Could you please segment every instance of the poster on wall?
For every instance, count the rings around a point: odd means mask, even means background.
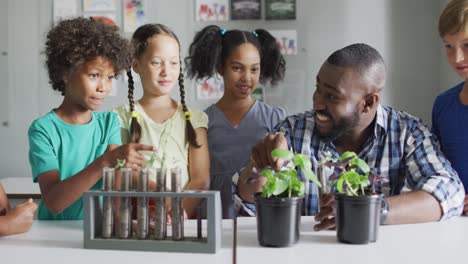
[[[280,46],[281,52],[284,55],[297,55],[297,46],[298,48],[297,39],[297,31],[295,30],[271,30],[270,33],[275,37],[278,44]]]
[[[54,0],[53,3],[53,19],[54,23],[58,22],[60,20],[78,16],[78,8],[77,1],[75,0]]]
[[[114,11],[114,13],[117,9],[117,0],[83,0],[83,12],[99,12]]]
[[[261,1],[259,0],[231,0],[231,19],[234,20],[246,20],[261,19]]]
[[[132,33],[141,25],[145,24],[145,12],[146,0],[123,0],[123,16],[124,32]]]
[[[195,86],[197,98],[199,100],[216,100],[221,98],[224,92],[224,85],[223,81],[221,77],[217,75],[217,76],[208,79],[202,82],[195,82]]]
[[[292,20],[296,19],[296,0],[265,0],[265,19],[268,20]]]
[[[196,21],[229,21],[229,9],[228,0],[196,0],[195,9],[195,17]]]

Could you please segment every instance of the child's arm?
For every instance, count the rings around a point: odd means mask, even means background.
[[[3,216],[0,216],[0,236],[22,233],[27,232],[31,228],[33,221],[34,213],[37,208],[37,205],[30,198],[27,202],[20,204],[15,207],[8,210],[7,214]]]
[[[198,148],[194,147],[191,145],[189,145],[189,181],[184,189],[187,190],[205,190],[209,189],[209,178],[210,172],[209,165],[209,155],[207,139],[207,129],[202,127],[195,130],[198,144],[202,147]],[[184,198],[184,208],[186,211],[189,218],[196,218],[196,210],[201,200],[190,198],[192,199]]]
[[[5,192],[1,183],[0,184],[0,216],[5,215],[10,209],[9,201],[8,200]]]
[[[90,189],[102,176],[102,169],[105,167],[114,167],[116,163],[117,159],[126,159],[126,167],[132,167],[134,168],[144,166],[144,157],[137,151],[146,150],[155,150],[152,146],[137,144],[128,144],[118,147],[115,145],[109,145],[108,151],[94,161],[81,171],[65,180],[61,181],[58,170],[48,171],[39,175],[38,180],[43,200],[47,208],[54,214],[58,214],[68,207],[82,196],[84,192]]]

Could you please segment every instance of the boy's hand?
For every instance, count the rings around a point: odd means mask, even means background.
[[[105,159],[111,167],[115,167],[116,163],[117,163],[117,159],[121,160],[125,160],[125,166],[136,169],[145,165],[145,161],[143,157],[139,151],[155,151],[156,149],[155,147],[147,145],[134,143],[131,143],[120,146],[113,150],[106,153],[107,155]]]
[[[33,222],[34,213],[37,208],[37,204],[32,201],[34,200],[30,199],[28,201],[17,205],[16,207],[10,209],[6,215],[6,217],[10,218],[11,220],[10,224],[11,228],[12,234],[21,233],[27,232],[31,227]]]

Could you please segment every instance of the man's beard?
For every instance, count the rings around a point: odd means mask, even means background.
[[[323,134],[320,132],[317,126],[315,126],[315,133],[317,133],[320,139],[321,140],[327,142],[333,142],[341,136],[352,129],[353,128],[357,126],[360,120],[359,112],[357,106],[354,112],[348,117],[340,118],[336,124],[333,122],[334,123],[333,127],[330,131]],[[322,113],[325,114],[330,117],[331,116],[326,113]]]

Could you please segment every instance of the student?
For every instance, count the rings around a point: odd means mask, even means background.
[[[159,151],[155,161],[150,168],[151,187],[153,190],[156,178],[156,168],[167,168],[180,167],[183,185],[185,190],[206,190],[209,186],[209,160],[206,128],[209,121],[205,113],[191,109],[185,104],[185,93],[180,58],[180,44],[176,35],[166,26],[159,24],[147,24],[138,28],[132,36],[133,56],[132,66],[134,71],[139,74],[143,89],[143,97],[138,101],[134,102],[133,95],[134,91],[133,78],[130,70],[127,74],[129,78],[128,105],[123,105],[114,110],[118,113],[122,127],[122,137],[124,142],[143,143],[158,146]],[[195,217],[197,208],[200,202],[198,199],[184,199],[184,208],[189,218]],[[170,92],[178,83],[180,91],[180,103],[170,97]],[[147,160],[151,159],[151,152],[142,154]],[[170,175],[166,186],[170,191]]]
[[[468,195],[466,195],[468,188],[468,139],[466,132],[468,129],[468,84],[466,81],[468,78],[468,0],[453,0],[446,6],[441,15],[439,21],[439,34],[444,43],[448,62],[464,81],[437,96],[434,103],[432,114],[432,132],[436,134],[440,141],[442,150],[445,154],[458,174],[465,188],[465,194],[463,214],[468,215]]]
[[[318,166],[319,151],[329,151],[335,159],[346,151],[352,151],[368,163],[375,173],[383,177],[385,182],[382,190],[386,196],[382,205],[383,216],[380,222],[386,224],[404,224],[444,220],[460,215],[463,207],[464,188],[456,172],[441,152],[438,144],[430,130],[418,119],[408,114],[380,104],[381,92],[385,85],[386,71],[383,59],[375,49],[365,44],[357,43],[333,52],[322,65],[316,77],[316,89],[313,96],[313,110],[289,117],[275,129],[284,133],[269,134],[252,149],[252,160],[258,169],[270,166],[276,169],[281,168],[283,162],[272,158],[270,152],[276,148],[289,149],[294,152],[310,156],[313,171]],[[333,194],[321,196],[319,209],[318,187],[310,181],[306,188],[302,211],[303,215],[316,215],[315,220],[321,222],[314,227],[316,231],[335,227]],[[239,181],[239,194],[244,201],[253,203],[254,187],[249,178],[258,176],[242,172]],[[409,192],[402,192],[403,187],[410,188]]]
[[[285,70],[285,61],[273,36],[265,30],[261,29],[252,32],[236,30],[229,30],[222,29],[217,26],[207,26],[196,35],[189,49],[189,56],[186,60],[188,71],[188,76],[197,80],[204,80],[210,78],[216,78],[216,73],[223,77],[224,85],[224,94],[220,100],[205,110],[208,115],[209,122],[208,129],[208,139],[210,154],[210,174],[211,180],[210,189],[221,191],[224,218],[230,218],[234,216],[232,206],[233,202],[231,177],[249,162],[249,154],[252,146],[276,125],[286,114],[283,109],[270,106],[251,97],[251,93],[256,89],[258,82],[265,83],[269,81],[274,85],[284,78]]]
[[[1,183],[0,184],[0,237],[3,236],[22,233],[27,232],[31,228],[33,221],[34,213],[38,206],[30,199],[26,202],[19,204],[12,208],[10,206],[5,192]]]
[[[121,70],[130,68],[130,55],[128,42],[119,35],[118,28],[91,19],[78,18],[61,21],[48,32],[46,46],[46,64],[52,88],[60,92],[64,98],[60,105],[32,123],[28,133],[30,146],[29,155],[34,183],[38,181],[43,199],[39,203],[38,219],[69,220],[83,218],[83,207],[82,194],[87,190],[101,188],[102,168],[107,167],[115,167],[117,159],[126,160],[126,165],[135,168],[144,165],[144,160],[138,150],[153,150],[153,147],[139,144],[130,144],[118,147],[121,143],[120,124],[117,115],[112,112],[95,112],[111,90],[112,81]]]

